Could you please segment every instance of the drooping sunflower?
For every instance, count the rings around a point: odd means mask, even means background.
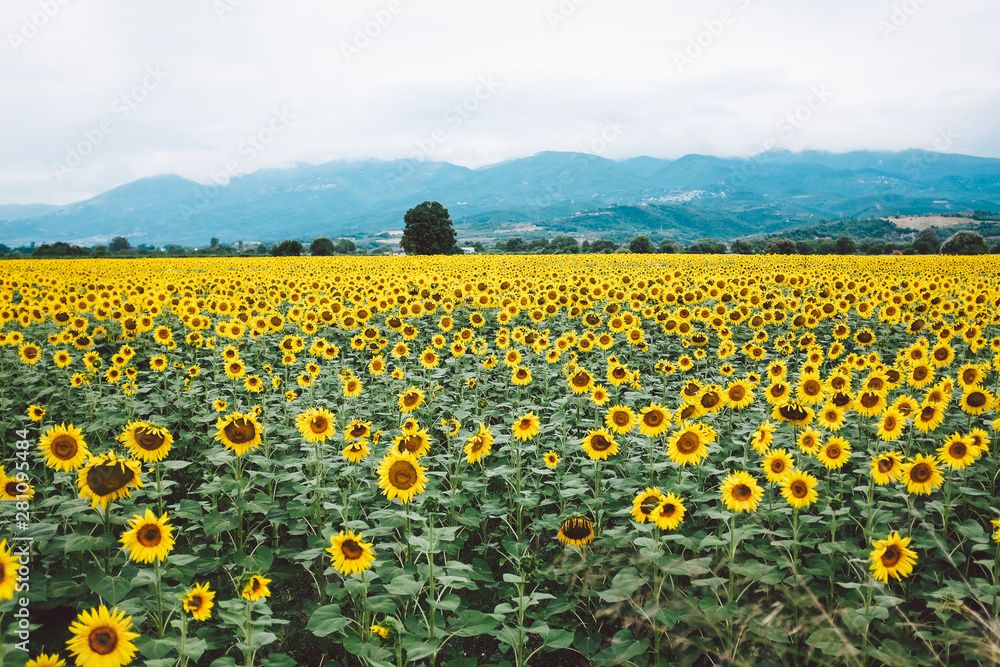
[[[388,500],[398,497],[401,503],[405,504],[411,502],[416,495],[425,492],[428,479],[425,473],[426,469],[420,465],[416,457],[408,452],[401,452],[391,449],[389,454],[379,463],[377,470],[379,477],[378,485]]]
[[[944,480],[938,467],[936,457],[917,454],[911,462],[904,463],[902,467],[901,481],[906,485],[907,492],[914,495],[929,494],[934,490],[940,487]]]
[[[898,580],[909,575],[912,571],[917,558],[916,552],[908,548],[912,538],[901,538],[897,532],[892,532],[886,539],[877,540],[873,543],[870,555],[870,569],[876,579],[887,584],[890,576]]]
[[[300,433],[308,443],[323,443],[336,433],[335,415],[324,408],[312,407],[301,413],[296,418],[296,425]]]
[[[127,424],[117,440],[127,446],[132,456],[147,463],[162,461],[168,454],[172,446],[173,438],[167,429],[144,421],[134,421]]]
[[[631,431],[635,425],[636,419],[634,412],[629,407],[621,405],[614,405],[606,413],[604,419],[605,425],[618,435],[624,435]]]
[[[553,469],[557,467],[559,462],[559,456],[554,451],[550,450],[551,451],[546,452],[543,457],[545,464],[548,468]]]
[[[250,601],[256,601],[264,597],[269,597],[271,593],[267,585],[273,580],[258,575],[252,575],[244,586],[241,592],[242,597]]]
[[[810,407],[800,403],[791,401],[780,405],[775,405],[771,414],[772,418],[798,426],[804,426],[810,423],[814,417],[814,411]]]
[[[356,534],[352,531],[342,531],[337,535],[331,536],[331,546],[326,549],[332,556],[331,565],[343,575],[359,574],[372,567],[375,559],[372,543],[365,542],[361,534]]]
[[[818,495],[816,488],[818,481],[814,476],[807,472],[799,470],[793,470],[782,481],[782,495],[793,508],[802,509],[817,501]]]
[[[74,471],[81,467],[90,455],[83,434],[82,430],[71,424],[67,427],[64,423],[58,426],[52,426],[44,433],[39,442],[39,450],[44,456],[46,465],[59,471]]]
[[[953,433],[947,437],[941,447],[937,449],[939,461],[945,466],[956,469],[963,469],[973,463],[980,456],[980,450],[969,437],[958,433]]]
[[[130,663],[135,656],[136,648],[132,641],[141,635],[132,631],[131,616],[126,617],[124,612],[115,607],[111,612],[103,604],[99,608],[81,612],[68,629],[74,636],[66,643],[70,654],[76,657],[76,663],[85,667],[118,667]]]
[[[558,533],[558,540],[563,544],[580,547],[585,546],[594,540],[595,535],[593,525],[589,519],[577,516],[568,518],[561,523]]]
[[[870,464],[871,475],[876,485],[885,485],[899,480],[902,474],[903,462],[903,457],[900,451],[882,452],[872,457]]]
[[[415,410],[420,407],[425,396],[423,391],[412,385],[398,397],[398,404],[400,411],[406,414],[410,414]]]
[[[491,453],[491,448],[494,441],[492,430],[483,423],[480,423],[478,432],[472,436],[468,437],[464,449],[468,463],[473,464],[482,460]]]
[[[251,449],[255,449],[260,446],[262,439],[263,427],[257,420],[256,415],[252,412],[245,413],[233,412],[216,421],[217,432],[214,439],[221,441],[225,447],[240,456],[244,455]]]
[[[370,453],[369,445],[367,440],[361,439],[352,442],[342,449],[341,453],[344,458],[353,463],[358,463],[364,460]]]
[[[769,482],[778,484],[782,483],[789,473],[794,470],[794,458],[784,449],[775,449],[769,451],[761,463],[761,466],[765,473],[766,478]]]
[[[540,427],[540,422],[539,417],[535,415],[533,410],[515,420],[511,427],[513,437],[518,440],[530,440],[539,433]]]
[[[721,498],[727,509],[737,512],[748,512],[755,511],[763,496],[763,490],[749,473],[745,471],[737,471],[729,475],[724,479],[720,489]]]
[[[64,667],[66,664],[65,660],[60,657],[59,654],[49,654],[41,653],[34,658],[29,660],[25,663],[25,667]]]
[[[18,560],[6,546],[6,538],[0,542],[0,600],[13,599],[17,582]]]
[[[686,511],[683,501],[681,498],[672,493],[667,493],[661,502],[652,509],[649,516],[649,520],[655,524],[661,530],[674,530],[683,522]]]
[[[168,517],[166,513],[158,518],[147,508],[144,515],[134,515],[129,521],[130,530],[123,533],[120,539],[123,546],[128,552],[131,560],[141,563],[150,563],[156,560],[164,561],[174,545],[173,528],[168,522]]]
[[[617,454],[619,447],[612,434],[607,430],[603,428],[591,429],[588,433],[581,441],[581,446],[591,460],[607,460],[609,456]]]
[[[182,607],[185,612],[190,613],[195,620],[204,621],[211,617],[211,610],[214,605],[215,592],[210,590],[207,583],[202,584],[197,584],[189,591],[185,595],[182,600]]]
[[[637,494],[633,500],[632,508],[630,512],[636,522],[641,523],[645,523],[650,517],[652,511],[665,500],[666,496],[658,487],[647,487],[644,491]]]
[[[708,445],[714,442],[716,435],[715,430],[704,424],[695,424],[683,422],[680,427],[670,438],[667,444],[668,454],[672,461],[682,466],[690,465],[699,465],[708,455]]]
[[[131,497],[131,487],[140,488],[144,486],[140,476],[142,463],[134,460],[121,459],[113,451],[89,459],[84,467],[79,470],[77,484],[82,497],[91,498],[93,508],[100,505],[102,511],[109,502],[125,497]]]
[[[670,413],[665,407],[657,403],[652,403],[642,409],[638,417],[640,433],[648,437],[655,437],[660,435],[668,429],[670,422]]]

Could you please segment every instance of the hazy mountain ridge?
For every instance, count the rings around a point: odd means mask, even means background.
[[[135,243],[203,245],[213,236],[227,242],[366,235],[401,227],[404,211],[425,200],[438,200],[448,208],[462,237],[489,238],[498,235],[517,235],[517,227],[532,226],[551,236],[559,232],[587,236],[651,233],[687,242],[708,236],[723,240],[843,218],[954,212],[973,209],[1000,210],[1000,159],[910,150],[897,153],[863,151],[843,153],[773,151],[750,158],[724,158],[690,154],[673,161],[642,156],[618,162],[588,154],[549,152],[474,169],[442,162],[392,161],[334,161],[319,165],[301,164],[237,176],[224,186],[204,185],[171,175],[146,178],[120,186],[88,200],[64,206],[0,206],[0,241],[10,246],[61,240],[89,244],[121,235]]]

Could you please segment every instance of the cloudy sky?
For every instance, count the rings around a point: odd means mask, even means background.
[[[921,149],[1000,157],[1000,50],[1000,1],[980,0],[507,0],[4,0],[0,7],[0,106],[0,204],[71,203],[145,176],[173,173],[204,183],[222,171],[241,173],[293,163],[365,158],[442,160],[473,167],[550,150],[591,152],[613,159],[644,155],[674,159],[688,153],[749,157],[771,145],[792,150]]]

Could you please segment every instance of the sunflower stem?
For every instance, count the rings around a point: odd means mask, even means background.
[[[182,609],[181,618],[181,629],[180,627],[181,634],[178,651],[179,655],[179,667],[186,667],[190,659],[184,654],[186,647],[187,625],[187,616]]]
[[[104,534],[107,538],[111,536],[110,523],[110,502],[105,504],[103,513],[104,525]],[[111,549],[110,545],[106,548],[105,561],[105,572],[107,576],[111,576]]]
[[[158,638],[162,639],[164,635],[163,608],[162,589],[162,577],[160,567],[160,558],[154,558],[155,591],[157,599],[157,615],[156,622],[158,634]]]
[[[945,500],[943,510],[942,539],[947,542],[949,516],[950,510],[950,503],[952,487],[952,475],[950,469],[946,472],[947,478],[945,488]]]
[[[248,600],[245,600],[246,640],[248,648],[244,652],[244,657],[245,667],[252,667],[254,652],[252,648],[253,634],[253,630],[251,610],[252,603]]]

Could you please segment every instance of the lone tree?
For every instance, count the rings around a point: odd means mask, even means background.
[[[112,239],[108,246],[108,250],[112,253],[118,253],[127,250],[131,247],[129,242],[126,237],[117,236]]]
[[[314,256],[329,256],[334,254],[335,248],[334,243],[328,238],[322,237],[313,240],[310,246],[310,253]]]
[[[958,232],[942,243],[939,250],[941,255],[966,255],[989,254],[989,248],[983,237],[976,232],[967,230]]]
[[[656,252],[656,248],[648,237],[643,235],[639,235],[632,240],[629,244],[629,250],[633,253],[651,254]]]
[[[426,201],[407,211],[404,217],[405,227],[400,243],[405,252],[410,255],[454,254],[457,238],[449,213],[440,203]]]

